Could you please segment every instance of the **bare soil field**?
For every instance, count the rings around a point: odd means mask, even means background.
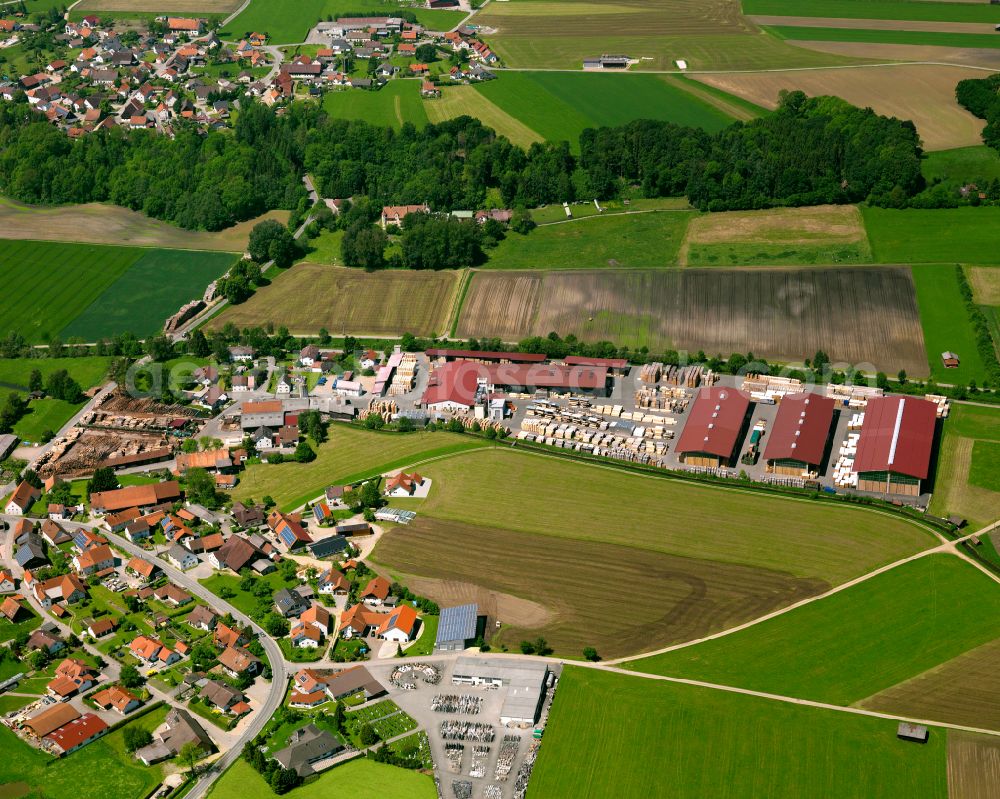
[[[912,717],[930,719],[985,729],[1000,729],[1000,669],[996,668],[1000,660],[1000,639],[972,650],[937,667],[861,701],[856,704],[863,708]]]
[[[948,731],[948,799],[995,799],[1000,781],[1000,738],[954,731]]]
[[[427,596],[443,607],[474,603],[478,605],[480,613],[488,618],[487,629],[493,629],[493,622],[498,619],[504,623],[526,629],[537,629],[552,623],[555,617],[552,611],[537,602],[500,591],[491,590],[473,583],[450,579],[434,579],[407,575],[405,581],[408,587],[418,595]]]
[[[191,231],[179,228],[122,207],[96,203],[51,207],[30,206],[0,198],[0,238],[91,243],[241,252],[245,249],[251,228],[261,220],[273,218],[283,222],[287,221],[288,211],[274,211],[219,232]]]
[[[747,18],[759,25],[787,26],[809,28],[833,28],[875,30],[892,30],[949,33],[983,34],[994,34],[994,26],[989,23],[972,23],[935,21],[891,20],[788,16],[752,15]]]
[[[938,150],[979,144],[984,121],[975,117],[957,104],[954,94],[957,83],[963,79],[983,76],[979,70],[947,65],[906,64],[895,66],[880,66],[822,70],[802,70],[791,72],[757,72],[693,75],[697,79],[765,107],[775,108],[780,90],[801,90],[810,95],[834,95],[860,107],[870,106],[878,113],[914,122],[927,150]]]
[[[893,374],[902,367],[913,376],[927,375],[928,366],[911,273],[907,269],[867,267],[816,269],[766,269],[604,270],[519,273],[475,272],[456,328],[459,337],[495,336],[510,342],[555,331],[564,336],[571,333],[588,342],[605,340],[632,347],[647,346],[656,352],[671,348],[714,353],[750,352],[773,359],[796,361],[823,349],[836,361],[871,365]]]
[[[774,244],[853,243],[865,240],[867,236],[858,207],[846,205],[819,206],[706,214],[693,217],[688,226],[687,238],[691,243]]]
[[[967,274],[977,302],[984,305],[995,305],[1000,306],[1000,268],[994,267],[968,267]]]
[[[220,328],[231,321],[239,327],[273,324],[287,326],[296,334],[316,334],[321,328],[360,335],[398,335],[407,332],[422,336],[446,332],[461,272],[454,271],[415,271],[393,270],[371,273],[360,270],[302,262],[277,275],[270,286],[262,287],[246,303],[228,307],[207,325],[212,328]]]
[[[994,69],[1000,69],[1000,50],[987,48],[964,48],[918,45],[875,43],[796,40],[788,44],[814,51],[851,57],[865,57],[880,61],[927,62]]]
[[[515,649],[520,640],[542,634],[557,653],[578,656],[585,646],[595,646],[603,657],[614,657],[689,640],[739,623],[828,589],[823,580],[798,578],[782,572],[670,555],[600,542],[585,542],[421,517],[410,525],[385,534],[370,559],[392,570],[446,580],[473,581],[490,590],[534,599],[553,615],[540,627],[534,614],[531,627],[515,617],[501,618],[505,625],[499,641]]]
[[[209,14],[228,14],[236,10],[241,4],[241,0],[168,0],[164,2],[159,0],[84,0],[76,10],[79,15],[80,10],[87,12],[139,12]]]

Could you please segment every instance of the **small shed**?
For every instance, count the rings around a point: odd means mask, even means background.
[[[901,740],[916,742],[921,743],[926,743],[929,737],[929,732],[927,726],[913,724],[908,722],[900,722],[898,726],[897,737]]]
[[[958,368],[960,364],[960,360],[958,355],[950,351],[946,351],[941,354],[942,363],[945,368]]]

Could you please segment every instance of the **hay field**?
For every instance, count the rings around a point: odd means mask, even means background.
[[[530,785],[531,799],[763,799],[896,799],[906,796],[934,799],[947,798],[945,731],[932,730],[929,742],[922,747],[897,741],[895,721],[853,715],[692,686],[655,681],[567,665],[560,681]]]
[[[182,229],[123,207],[96,203],[52,207],[32,206],[0,197],[0,238],[54,241],[68,241],[153,247],[241,252],[245,249],[250,231],[255,224],[266,219],[274,218],[284,223],[288,217],[288,211],[271,211],[259,217],[218,232],[192,231]]]
[[[871,106],[877,113],[914,121],[926,149],[937,150],[977,144],[981,142],[980,135],[985,123],[959,106],[954,97],[955,85],[964,78],[981,77],[981,71],[953,66],[905,64],[898,66],[865,67],[856,69],[818,70],[786,72],[698,75],[697,79],[766,107],[775,108],[779,91],[800,89],[810,95],[836,95],[853,104],[862,107]]]
[[[937,515],[959,514],[967,518],[971,529],[976,529],[1000,518],[1000,492],[971,484],[973,453],[976,441],[1000,443],[1000,409],[963,405],[955,405],[943,430],[937,462],[933,494],[930,511]]]
[[[1000,783],[1000,741],[995,737],[954,731],[949,732],[947,754],[948,793],[949,799],[995,799],[997,792],[997,787]]]
[[[931,545],[936,540],[917,524],[855,508],[820,504],[630,473],[501,447],[492,447],[426,464],[419,470],[436,481],[428,499],[419,506],[420,517],[545,536],[757,568],[838,583]],[[506,568],[516,571],[520,564],[511,561]],[[768,519],[768,524],[752,524],[752,520]]]
[[[463,86],[445,87],[440,98],[424,100],[424,108],[430,122],[437,123],[461,116],[466,115],[479,119],[483,124],[494,129],[499,134],[507,137],[513,143],[528,149],[533,142],[543,141],[543,137],[518,119],[512,116],[495,104],[473,86]]]
[[[874,59],[880,62],[891,61],[916,61],[993,69],[1000,69],[1000,52],[996,49],[899,44],[798,40],[790,43],[797,47],[819,52],[848,57],[862,57]]]
[[[798,361],[823,348],[836,361],[872,365],[891,374],[903,368],[912,376],[927,375],[928,365],[912,277],[908,268],[850,267],[845,268],[767,269],[603,270],[523,273],[475,272],[456,326],[458,337],[496,337],[512,342],[531,335],[573,334],[586,341],[609,341],[628,347],[646,346],[655,351],[678,349],[715,353],[750,352],[773,359]]]
[[[966,273],[977,303],[985,305],[1000,305],[1000,267],[968,267]]]
[[[842,591],[740,631],[682,649],[630,662],[628,666],[638,671],[695,679],[836,704],[849,705],[914,677],[1000,637],[1000,591],[993,579],[954,555],[938,553],[914,560]]]
[[[970,206],[948,209],[886,209],[864,206],[862,210],[866,228],[876,262],[882,263],[983,264],[1000,263],[1000,251],[997,247],[995,231],[1000,223],[1000,208],[989,206],[974,207]]]
[[[909,717],[931,719],[984,729],[1000,729],[1000,669],[995,668],[1000,661],[1000,638],[999,638],[857,703],[858,707]]]
[[[320,328],[359,335],[398,335],[407,332],[422,336],[446,332],[461,272],[454,271],[428,272],[396,270],[369,273],[359,270],[303,262],[277,275],[270,286],[262,287],[246,303],[228,307],[208,324],[211,328],[218,329],[230,322],[239,326],[287,325],[295,334],[316,334]]]
[[[93,13],[130,12],[155,12],[159,14],[205,14],[226,15],[236,10],[241,4],[241,0],[167,0],[163,2],[156,0],[85,0],[73,10],[77,16]]]
[[[731,627],[828,589],[827,583],[817,579],[796,578],[784,572],[672,555],[597,541],[581,541],[427,517],[422,513],[411,525],[394,529],[380,540],[369,561],[387,566],[391,572],[433,578],[446,586],[453,580],[474,582],[486,588],[531,600],[550,612],[544,623],[505,614],[498,642],[516,650],[520,641],[542,635],[559,655],[579,657],[584,647],[594,645],[603,657],[617,657],[689,640]],[[444,600],[426,580],[421,586],[433,600]],[[594,590],[599,586],[628,586],[628,590]],[[503,523],[496,514],[490,524]]]

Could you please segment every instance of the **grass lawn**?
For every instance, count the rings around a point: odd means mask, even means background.
[[[340,266],[344,266],[341,251],[341,244],[343,236],[343,230],[329,231],[324,230],[319,236],[308,241],[307,245],[309,249],[306,254],[301,260],[307,262]]]
[[[1000,23],[1000,9],[984,4],[928,1],[924,2],[913,2],[909,0],[743,0],[743,13],[751,15],[804,16],[893,20],[907,20],[969,22],[989,22]]]
[[[983,206],[952,209],[889,209],[861,207],[875,260],[880,263],[980,263],[987,264],[1000,262],[1000,251],[996,246],[995,231],[1000,223],[1000,207]]]
[[[44,794],[47,799],[75,799],[100,796],[106,799],[140,799],[148,795],[159,783],[162,777],[162,766],[144,767],[124,752],[124,727],[117,730],[58,761],[24,743],[5,727],[0,726],[0,742],[5,756],[0,764],[0,784],[23,786],[34,795]],[[150,730],[161,723],[166,714],[166,708],[159,708],[129,724]],[[17,790],[10,796],[22,796]]]
[[[22,632],[31,632],[41,625],[42,619],[34,610],[30,608],[24,603],[20,618],[16,623],[12,623],[5,616],[0,622],[0,643],[6,642],[13,639]],[[23,668],[27,669],[27,665]]]
[[[56,434],[66,422],[78,411],[81,406],[51,398],[40,399],[29,402],[29,411],[14,427],[14,432],[22,441],[40,442],[46,430]]]
[[[639,671],[704,680],[746,688],[845,705],[875,694],[1000,636],[1000,591],[988,577],[952,555],[938,554],[913,561],[846,590],[737,633],[680,650],[632,662],[628,666]]]
[[[13,388],[27,392],[31,372],[36,369],[40,371],[44,379],[53,372],[65,369],[85,390],[104,381],[111,358],[104,357],[89,356],[78,358],[0,359],[0,388]]]
[[[990,475],[987,465],[1000,443],[1000,408],[992,408],[955,404],[944,427],[936,469],[934,490],[930,511],[937,515],[959,514],[967,518],[970,530],[975,530],[1000,517],[1000,488],[997,484],[996,472]],[[979,456],[975,455],[978,444]]]
[[[482,440],[440,433],[381,434],[335,423],[329,427],[329,440],[319,447],[317,459],[308,464],[288,463],[273,465],[263,464],[248,466],[232,495],[235,501],[251,497],[259,501],[265,496],[271,496],[282,509],[290,510],[319,496],[327,486],[353,482],[427,459],[486,445]]]
[[[766,30],[782,39],[810,41],[853,42],[969,48],[984,48],[993,49],[1000,48],[1000,38],[988,33],[964,33],[858,29],[850,28],[828,28],[785,26],[767,26]]]
[[[935,265],[913,265],[912,271],[931,375],[939,383],[965,385],[974,380],[981,385],[986,377],[985,368],[977,347],[976,338],[970,322],[959,286],[956,271],[958,267],[949,264]],[[947,350],[960,355],[960,365],[953,369],[945,369],[939,355]]]
[[[1000,155],[993,149],[984,145],[978,145],[934,152],[925,153],[921,167],[922,173],[928,184],[941,183],[950,188],[958,188],[972,181],[980,185],[994,179],[1000,179]]]
[[[4,695],[0,697],[0,715],[5,715],[6,713],[18,710],[36,700],[31,697],[26,696]]]
[[[491,251],[485,269],[569,269],[610,267],[649,268],[676,266],[678,250],[693,212],[665,211],[656,213],[624,214],[596,217],[537,227],[525,236],[510,232],[496,249]]]
[[[323,98],[323,107],[331,116],[349,119],[362,119],[374,125],[401,128],[404,122],[410,122],[419,127],[427,124],[428,119],[420,93],[420,80],[392,80],[379,91],[368,91],[357,89],[347,89],[327,92]]]
[[[988,489],[995,492],[1000,491],[1000,442],[980,440],[973,443],[972,462],[968,481],[973,485]]]
[[[429,776],[364,759],[357,759],[324,772],[315,780],[288,793],[292,799],[326,799],[332,796],[349,796],[353,799],[433,799],[436,795],[433,781]],[[244,799],[251,796],[265,796],[270,789],[259,774],[243,760],[239,759],[218,781],[209,794],[210,799]]]
[[[895,722],[806,707],[696,687],[658,682],[567,666],[560,681],[531,782],[530,796],[540,799],[622,799],[726,797],[730,799],[799,799],[806,796],[890,799],[907,794],[934,799],[947,798],[945,731],[933,730],[925,747],[898,741]]]
[[[233,595],[228,597],[227,601],[245,614],[254,617],[258,617],[257,608],[267,602],[269,611],[273,609],[272,594],[282,588],[289,588],[299,585],[299,581],[293,577],[289,580],[284,579],[278,570],[268,575],[257,577],[257,583],[266,584],[270,589],[270,594],[259,598],[249,591],[243,591],[240,587],[241,578],[228,573],[217,572],[210,577],[198,581],[215,594],[220,595],[223,588],[228,589]]]
[[[418,637],[414,643],[403,651],[406,657],[422,656],[433,654],[434,645],[440,618],[436,615],[424,615],[420,617],[421,627]]]

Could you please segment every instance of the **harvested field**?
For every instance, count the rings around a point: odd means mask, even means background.
[[[558,654],[576,656],[588,645],[595,646],[603,657],[616,657],[697,638],[741,623],[829,588],[822,580],[797,578],[785,573],[694,558],[680,557],[596,541],[579,541],[421,517],[408,526],[391,531],[380,540],[371,558],[395,572],[445,579],[473,580],[489,589],[533,599],[550,611],[554,618],[542,626],[520,626],[515,617],[500,617],[505,626],[499,640],[510,648],[531,635],[543,635]],[[629,586],[627,591],[600,591],[595,585]]]
[[[265,219],[274,218],[284,223],[288,217],[288,211],[273,211],[219,232],[190,231],[181,229],[125,208],[97,203],[52,207],[30,206],[0,198],[0,227],[2,238],[56,241],[75,241],[99,244],[115,244],[136,246],[241,252],[245,249],[250,231],[254,225]]]
[[[915,677],[856,703],[858,707],[909,717],[930,719],[984,729],[1000,730],[1000,669],[996,668],[1000,660],[1000,638],[959,656]]]
[[[836,95],[851,103],[861,107],[869,106],[879,113],[914,122],[927,150],[946,149],[980,143],[980,135],[985,123],[959,106],[954,97],[955,86],[962,79],[982,76],[980,71],[960,67],[914,64],[850,69],[698,75],[697,79],[766,107],[775,108],[780,90],[801,90],[810,95]]]
[[[236,10],[241,5],[241,0],[166,0],[162,2],[158,0],[86,0],[73,10],[77,15],[95,12],[155,12],[159,14],[228,14]]]
[[[908,269],[860,267],[799,270],[765,269],[617,270],[516,273],[475,272],[460,314],[457,335],[461,337],[496,336],[507,342],[555,331],[564,336],[571,333],[586,341],[608,340],[623,346],[727,353],[748,352],[775,359],[795,361],[811,356],[818,349],[826,350],[835,361],[872,365],[891,374],[903,367],[911,376],[927,375],[928,367],[912,278]]]
[[[966,272],[967,276],[972,288],[977,303],[985,305],[1000,305],[1000,267],[969,267]]]
[[[995,24],[987,22],[962,22],[885,20],[824,17],[760,15],[753,15],[748,18],[758,25],[810,28],[830,28],[891,31],[906,31],[993,35]],[[803,37],[807,37],[808,33],[803,33]]]
[[[948,799],[995,799],[1000,781],[1000,739],[993,736],[976,735],[957,731],[950,731],[948,735],[947,757],[948,769]]]
[[[361,270],[305,263],[294,266],[278,275],[270,285],[260,289],[245,303],[229,307],[209,322],[209,328],[218,329],[231,321],[238,326],[291,325],[294,334],[316,334],[320,328],[359,335],[397,335],[407,332],[422,336],[446,332],[461,272],[452,271],[418,271],[388,270],[369,274]]]
[[[1000,69],[1000,51],[995,49],[898,44],[797,40],[788,44],[814,51],[849,57],[865,57],[879,60],[920,61],[995,69]]]
[[[506,623],[522,628],[534,630],[550,624],[555,618],[554,613],[540,603],[504,592],[489,589],[471,582],[466,582],[453,579],[436,579],[407,575],[406,585],[417,594],[431,598],[443,607],[472,603],[478,604],[480,614],[488,617],[487,628],[491,629],[494,621],[499,618]]]
[[[544,140],[541,136],[518,119],[512,116],[491,101],[473,86],[453,86],[444,90],[441,97],[424,101],[424,106],[429,120],[434,124],[464,115],[468,115],[478,119],[485,125],[492,128],[515,144],[527,148],[534,142]]]

